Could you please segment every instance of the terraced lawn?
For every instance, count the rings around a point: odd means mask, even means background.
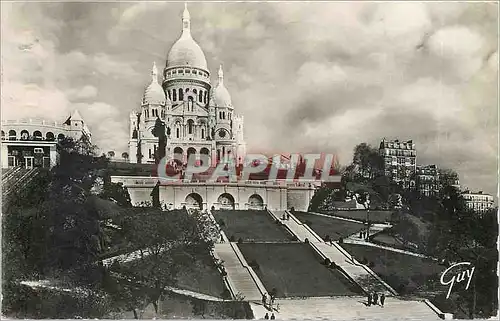
[[[277,297],[335,296],[354,295],[359,294],[357,288],[353,285],[341,274],[335,270],[331,270],[321,264],[320,259],[316,257],[312,249],[306,244],[270,244],[244,243],[238,245],[245,258],[250,265],[253,260],[260,266],[254,270],[269,292],[275,287],[277,291]]]
[[[222,298],[225,287],[222,277],[209,253],[198,253],[193,259],[190,265],[190,268],[179,272],[177,275],[175,287],[209,295],[216,297]],[[130,274],[140,274],[143,269],[150,264],[150,260],[147,256],[142,262],[138,260],[130,262],[123,263],[117,266],[112,265],[111,269],[116,272],[121,273],[125,275]],[[167,257],[164,261],[168,261]]]
[[[330,217],[323,216],[304,212],[295,212],[295,217],[297,217],[301,222],[306,224],[316,232],[319,236],[324,238],[328,234],[332,240],[337,240],[340,238],[344,238],[350,235],[358,232],[363,229],[363,224]]]
[[[440,275],[446,268],[431,260],[401,253],[386,250],[374,247],[354,244],[342,244],[343,248],[359,260],[365,258],[369,261],[375,263],[375,266],[371,269],[392,287],[401,294],[410,294],[418,292],[421,288],[425,286],[430,279],[434,279]]]
[[[283,228],[276,224],[270,215],[266,211],[250,210],[218,210],[212,212],[215,218],[220,225],[221,219],[224,223],[222,227],[228,238],[232,238],[236,241],[241,238],[244,241],[267,242],[288,242],[291,240],[291,236]]]
[[[335,210],[337,211],[325,212],[321,212],[322,214],[342,217],[361,221],[365,221],[367,217],[366,214],[366,210]],[[372,223],[383,223],[390,222],[391,217],[393,212],[389,211],[375,210],[370,210],[369,215],[369,221]]]

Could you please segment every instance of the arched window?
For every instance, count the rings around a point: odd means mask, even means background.
[[[204,139],[205,137],[205,130],[203,127],[201,130],[201,138]]]
[[[10,130],[9,133],[9,138],[7,139],[12,140],[16,140],[16,136],[17,134],[15,130]]]
[[[172,100],[175,101],[177,100],[177,92],[174,88],[172,91]]]
[[[206,104],[208,101],[208,91],[205,91],[204,98],[204,103]]]
[[[171,92],[169,89],[167,92],[168,99],[171,100]]]
[[[29,138],[29,132],[27,130],[23,130],[22,132],[21,130],[21,140],[28,140]]]
[[[53,133],[51,132],[47,132],[46,135],[46,140],[49,141],[54,141],[55,139],[55,137]]]
[[[200,103],[202,102],[203,98],[203,91],[200,90],[199,94],[198,97],[199,95],[198,99]]]
[[[193,93],[196,95],[197,94],[197,90],[195,89],[193,89]]]
[[[180,138],[180,128],[177,127],[176,130],[176,138]]]
[[[179,101],[182,101],[184,97],[183,93],[184,95],[182,88],[179,88],[178,92],[179,90]]]
[[[188,99],[188,111],[194,111],[193,98],[194,97],[189,96]]]
[[[189,121],[188,119],[188,132],[189,134],[193,134],[193,131],[194,121],[190,119]]]
[[[41,132],[37,130],[38,131],[34,131],[33,134],[34,141],[35,140],[42,140],[43,138],[43,137]]]

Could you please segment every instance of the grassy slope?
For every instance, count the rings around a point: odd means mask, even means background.
[[[249,263],[255,260],[259,265],[259,269],[256,269],[256,273],[269,291],[275,288],[278,290],[278,297],[324,296],[349,295],[355,295],[356,291],[348,280],[343,277],[339,272],[327,269],[314,254],[307,244],[255,244],[247,243],[238,245],[246,259]]]

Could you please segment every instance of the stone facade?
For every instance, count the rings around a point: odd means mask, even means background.
[[[281,184],[276,182],[249,181],[238,183],[231,183],[207,182],[199,183],[177,182],[159,186],[160,201],[168,209],[179,209],[183,207],[192,208],[211,209],[212,205],[216,209],[226,208],[239,210],[256,209],[285,210],[292,207],[300,211],[307,211],[310,200],[314,194],[315,186],[307,183]],[[159,180],[151,177],[112,176],[112,182],[121,183],[127,188],[130,195],[132,204],[135,205],[152,200],[151,193]]]
[[[146,87],[140,110],[130,113],[129,161],[133,163],[154,163],[158,147],[158,138],[151,133],[158,118],[165,124],[167,140],[165,153],[168,158],[172,159],[175,155],[181,155],[181,161],[185,163],[190,155],[202,154],[210,156],[212,165],[227,159],[235,159],[239,165],[243,162],[246,152],[246,144],[244,140],[244,117],[236,114],[229,93],[224,83],[224,74],[221,65],[219,69],[217,86],[212,87],[210,76],[205,56],[201,48],[192,37],[190,28],[191,22],[190,14],[186,6],[182,18],[182,32],[180,37],[173,45],[168,54],[161,81],[158,82],[158,71],[155,64],[153,66],[151,83]]]
[[[1,158],[2,168],[20,166],[25,168],[42,167],[49,168],[57,164],[58,160],[57,147],[57,141],[66,137],[70,137],[74,139],[84,138],[91,143],[91,133],[83,119],[77,110],[63,122],[56,122],[44,120],[2,120],[2,124],[1,137],[2,141],[1,148]]]

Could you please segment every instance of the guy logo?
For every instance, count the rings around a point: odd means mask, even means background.
[[[467,275],[468,279],[468,281],[465,289],[468,290],[475,268],[476,267],[471,267],[471,269],[468,269],[457,274],[452,276],[448,281],[445,281],[448,275],[448,272],[457,266],[466,265],[468,266],[472,264],[469,262],[461,262],[453,265],[446,269],[442,274],[440,279],[440,283],[443,285],[449,285],[449,289],[446,298],[448,299],[455,283],[459,283],[465,280],[465,276]]]

